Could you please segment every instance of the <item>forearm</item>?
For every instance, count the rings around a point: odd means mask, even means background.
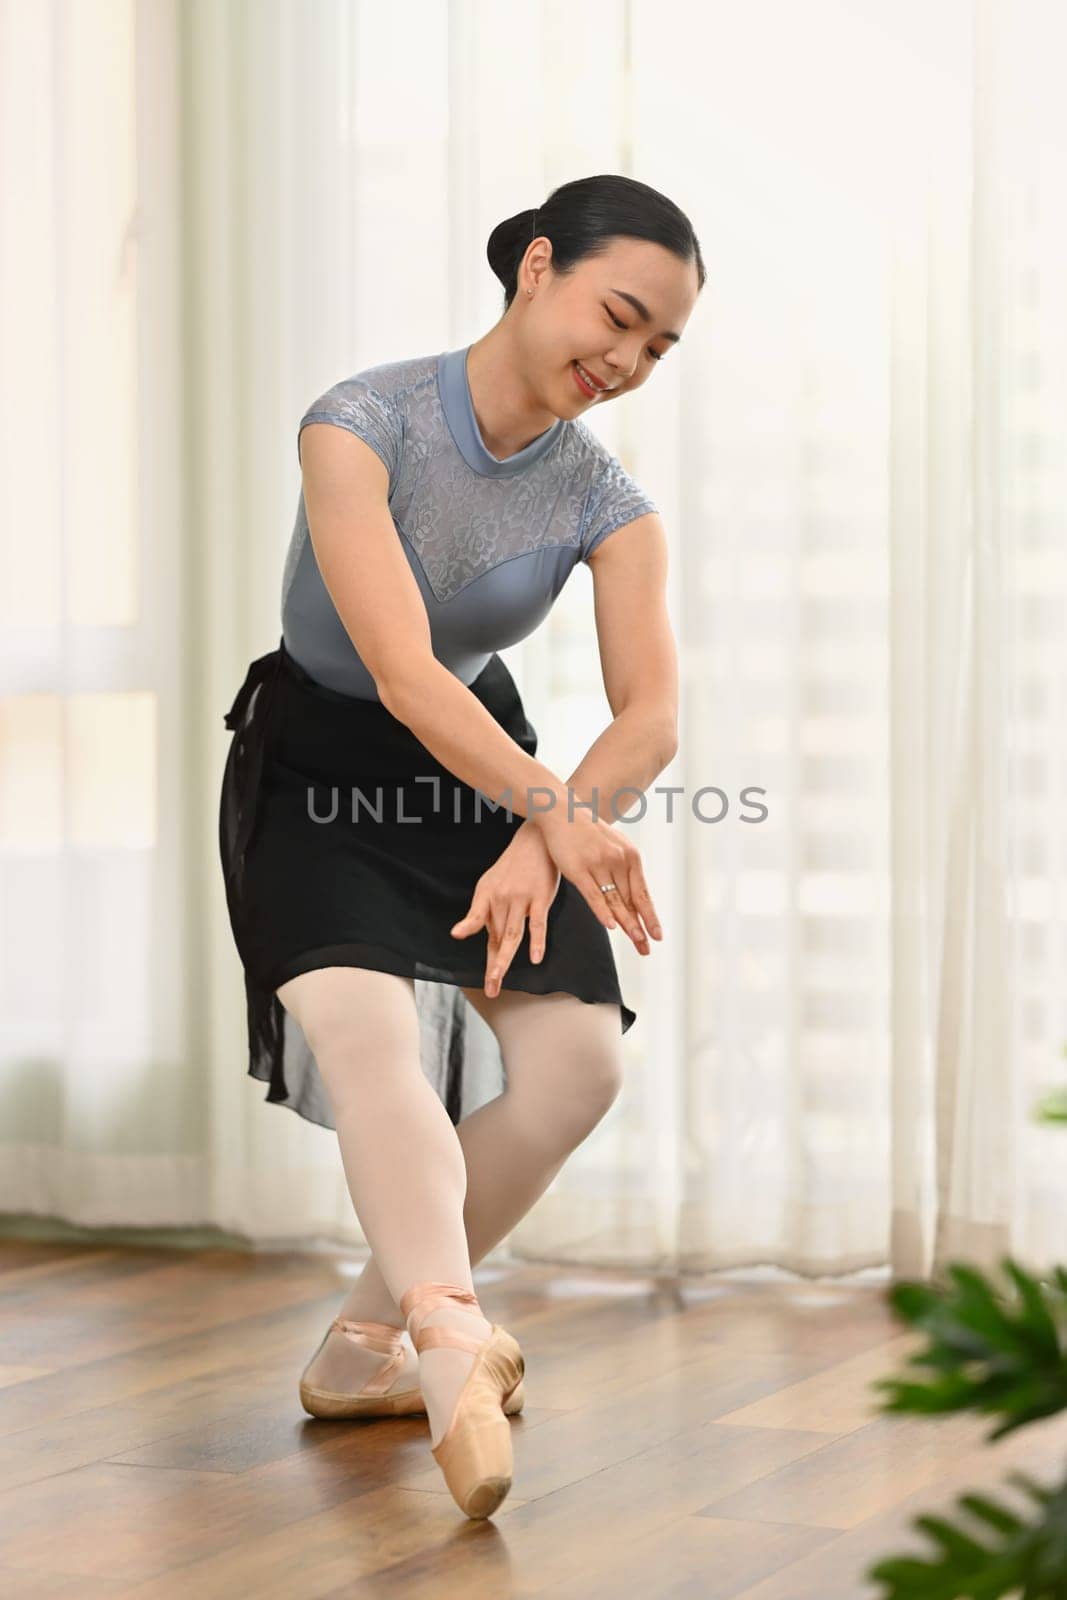
[[[592,803],[596,792],[596,818],[612,825],[637,804],[641,793],[647,790],[673,757],[676,740],[642,707],[633,706],[625,709],[608,724],[567,780],[567,786],[574,794],[574,802]]]
[[[566,782],[580,801],[591,802],[595,797],[597,818],[610,824],[631,810],[673,757],[673,741],[643,707],[631,706],[619,713],[601,733]]]
[[[542,813],[549,807],[567,816],[567,788],[558,775],[519,746],[461,680],[434,658],[408,680],[380,692],[388,710],[407,726],[445,768],[490,799],[524,818],[534,809]]]

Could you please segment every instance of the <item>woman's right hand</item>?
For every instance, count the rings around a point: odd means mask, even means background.
[[[640,952],[649,953],[645,929],[656,939],[662,940],[662,931],[645,878],[638,848],[615,827],[587,812],[577,812],[571,820],[563,812],[553,809],[529,818],[541,830],[546,847],[561,874],[579,890],[601,923],[609,929],[621,924]],[[604,892],[603,884],[615,884],[615,891]]]

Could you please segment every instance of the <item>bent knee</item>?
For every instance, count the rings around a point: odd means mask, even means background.
[[[624,1063],[617,1005],[596,1004],[577,1014],[565,1048],[555,1048],[547,1058],[540,1047],[507,1062],[508,1090],[514,1098],[524,1102],[527,1128],[538,1130],[553,1143],[577,1143],[591,1132],[617,1100],[624,1081]]]
[[[608,1111],[619,1095],[623,1084],[623,1059],[620,1039],[595,1052],[588,1063],[583,1063],[582,1074],[582,1089],[598,1121]]]
[[[616,1005],[604,1006],[598,1004],[595,1008],[600,1026],[591,1027],[583,1044],[577,1047],[573,1063],[573,1082],[576,1095],[586,1102],[597,1118],[605,1114],[617,1098],[623,1085],[624,1073],[622,1041]],[[603,1011],[608,1013],[606,1020]]]

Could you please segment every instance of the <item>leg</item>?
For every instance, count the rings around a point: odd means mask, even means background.
[[[462,1213],[467,1182],[463,1152],[442,1101],[421,1071],[419,1028],[413,980],[362,968],[330,967],[300,975],[277,989],[280,1000],[298,1021],[313,1052],[333,1110],[347,1183],[358,1218],[395,1302],[416,1282],[436,1279],[474,1290]],[[474,1356],[458,1348],[430,1348],[421,1355],[418,1370],[434,1442],[444,1433]],[[426,1316],[426,1324],[444,1323],[485,1340],[491,1325],[477,1310],[453,1303]]]
[[[508,1079],[506,1091],[461,1120],[456,1129],[468,1170],[464,1216],[470,1261],[475,1265],[515,1227],[553,1180],[570,1153],[587,1137],[615,1100],[622,1081],[622,1053],[618,1006],[612,1003],[588,1003],[566,993],[535,995],[505,989],[490,1000],[479,987],[462,991],[499,1039]],[[341,1315],[403,1324],[373,1254],[341,1307]]]

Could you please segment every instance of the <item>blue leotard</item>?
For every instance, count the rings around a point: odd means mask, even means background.
[[[303,413],[296,438],[307,423],[328,421],[365,439],[389,470],[389,509],[427,609],[434,656],[469,685],[496,652],[526,637],[545,618],[573,568],[616,528],[658,508],[583,421],[560,419],[521,450],[500,461],[489,453],[478,429],[467,376],[467,348],[372,367],[334,385]],[[358,655],[323,582],[312,548],[302,490],[282,582],[282,630],[286,648],[317,682],[359,698],[380,699],[374,679]]]

